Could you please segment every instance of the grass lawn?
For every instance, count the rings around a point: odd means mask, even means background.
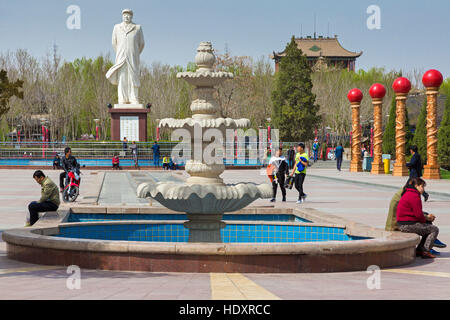
[[[450,181],[450,171],[441,169],[440,170],[441,179],[449,179]]]

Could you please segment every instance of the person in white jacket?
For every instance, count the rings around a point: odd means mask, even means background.
[[[285,158],[282,154],[282,150],[281,148],[276,151],[275,156],[271,157],[268,168],[271,178],[273,189],[273,196],[270,202],[275,202],[276,200],[277,189],[279,184],[282,194],[282,201],[285,202],[286,200],[285,177],[286,173],[288,169],[288,165]]]

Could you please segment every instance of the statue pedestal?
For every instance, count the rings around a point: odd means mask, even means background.
[[[423,176],[424,179],[440,179],[440,169],[439,165],[424,165],[424,169]]]
[[[116,141],[122,140],[125,136],[128,141],[147,141],[147,114],[151,110],[144,108],[142,104],[117,104],[111,109],[108,110],[111,115],[111,140]]]

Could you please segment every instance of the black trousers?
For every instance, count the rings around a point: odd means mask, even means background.
[[[306,175],[305,173],[301,173],[299,174],[295,174],[294,183],[295,183],[295,187],[299,193],[299,196],[298,198],[300,201],[301,197],[305,196],[305,194],[303,191],[303,185]]]
[[[343,159],[342,156],[341,157],[337,157],[336,159],[337,163],[337,169],[340,171],[341,170],[342,160]]]
[[[277,190],[278,185],[279,185],[282,193],[283,199],[286,197],[285,180],[285,175],[286,174],[282,173],[283,174],[277,173],[276,178],[277,176],[278,183],[274,181],[272,182],[273,192],[273,196],[274,200],[276,198]]]
[[[57,211],[58,207],[57,205],[49,201],[46,201],[41,203],[34,201],[30,203],[28,207],[30,215],[30,225],[33,225],[39,218],[39,212]]]
[[[60,188],[64,188],[65,186],[65,181],[67,176],[66,172],[62,172],[60,175]]]

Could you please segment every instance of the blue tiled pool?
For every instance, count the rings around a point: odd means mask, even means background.
[[[221,230],[222,239],[224,243],[295,243],[303,242],[333,241],[346,241],[366,239],[366,238],[350,236],[344,233],[344,228],[316,226],[292,225],[268,225],[236,224],[228,224],[225,228]],[[60,232],[56,237],[90,239],[132,241],[173,242],[188,242],[189,230],[184,227],[183,224],[118,224],[116,225],[100,225],[66,226],[60,227]]]
[[[186,214],[106,214],[84,213],[71,213],[67,222],[88,222],[99,221],[141,220],[187,220]],[[312,222],[310,221],[291,214],[223,214],[223,220],[228,221],[268,221],[291,222]]]

